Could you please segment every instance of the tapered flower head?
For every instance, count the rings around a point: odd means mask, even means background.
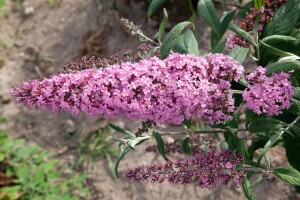
[[[22,103],[29,108],[34,107],[38,109],[43,109],[52,110],[58,112],[62,110],[76,114],[83,112],[92,115],[101,115],[114,118],[123,115],[130,119],[142,119],[164,124],[180,124],[185,118],[200,117],[207,123],[219,123],[232,118],[231,115],[234,111],[234,100],[230,91],[230,82],[232,78],[236,80],[240,77],[243,72],[243,68],[234,60],[226,56],[219,54],[210,54],[206,58],[174,53],[164,60],[154,57],[148,59],[144,59],[136,63],[126,62],[114,65],[104,68],[83,70],[75,73],[55,75],[40,81],[36,80],[30,81],[25,83],[19,87],[12,89],[11,93],[18,103]]]
[[[235,182],[237,187],[240,185],[245,176],[244,172],[239,169],[243,161],[243,157],[239,154],[234,153],[229,150],[222,150],[218,154],[213,147],[209,152],[199,151],[190,159],[178,159],[175,161],[169,161],[163,164],[153,164],[146,166],[140,166],[127,170],[124,176],[126,180],[131,181],[149,183],[160,183],[167,181],[172,184],[180,184],[184,185],[189,184],[195,184],[195,186],[202,188],[215,188],[219,182],[220,184],[226,185],[231,181]]]

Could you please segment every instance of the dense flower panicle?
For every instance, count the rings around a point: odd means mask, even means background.
[[[207,69],[208,73],[209,80],[213,82],[218,82],[221,80],[226,80],[231,81],[233,78],[236,82],[243,76],[244,70],[244,68],[237,61],[230,57],[223,54],[219,54],[218,53],[214,54],[208,54],[206,58],[209,64],[209,68]]]
[[[234,100],[230,91],[230,83],[229,76],[235,79],[240,76],[241,71],[241,67],[225,56],[216,55],[215,57],[223,57],[216,62],[208,61],[205,58],[174,53],[164,60],[155,57],[148,59],[144,59],[137,63],[126,62],[124,63],[113,65],[107,68],[80,71],[73,74],[63,74],[55,75],[48,79],[44,79],[40,81],[35,80],[25,83],[19,87],[12,89],[11,94],[15,97],[16,101],[22,103],[28,107],[34,107],[38,109],[45,109],[57,111],[63,110],[76,114],[83,112],[93,115],[103,114],[104,116],[113,118],[123,115],[130,119],[139,119],[148,120],[163,124],[179,124],[183,121],[184,117],[189,118],[196,116],[200,116],[207,123],[218,123],[231,119],[231,115],[234,111]],[[209,69],[212,66],[220,69],[221,74],[219,76],[214,70],[213,74]],[[210,81],[214,77],[219,77],[221,81],[215,82]],[[208,56],[208,60],[214,56],[213,54]],[[223,63],[224,62],[230,62],[230,66]],[[226,77],[223,73],[228,70]],[[232,69],[225,69],[228,67],[232,67]]]
[[[271,0],[265,0],[263,4],[263,10],[261,10],[261,12],[259,21],[258,26],[258,35],[260,36],[263,31],[264,26],[268,23],[269,23],[273,16],[275,12],[279,9],[281,5],[287,2],[287,0],[275,0],[277,1]],[[251,12],[246,15],[244,19],[240,21],[239,27],[244,30],[248,32],[250,32],[254,30],[255,21],[257,17],[259,12],[259,8],[251,8]],[[227,38],[226,45],[226,50],[228,51],[237,46],[247,47],[251,44],[236,34],[232,34]]]
[[[241,155],[234,153],[229,150],[222,149],[218,155],[215,150],[216,149],[211,148],[209,152],[200,151],[194,155],[192,159],[179,159],[175,161],[169,161],[164,164],[153,164],[146,166],[139,166],[133,169],[127,170],[124,176],[125,179],[129,181],[143,182],[146,183],[161,183],[165,181],[174,184],[194,184],[198,187],[203,188],[215,188],[219,182],[220,184],[227,185],[231,181],[235,182],[239,187],[245,175],[243,171],[239,171],[239,167],[242,165],[243,159]]]
[[[254,111],[255,113],[260,114],[264,113],[270,115],[277,115],[281,114],[283,109],[288,109],[291,105],[291,99],[294,93],[294,89],[289,80],[290,74],[283,72],[275,74],[271,77],[266,76],[267,69],[262,67],[258,67],[256,71],[252,72],[251,74],[247,76],[248,81],[253,85],[250,89],[243,91],[243,98],[247,104],[247,108]]]

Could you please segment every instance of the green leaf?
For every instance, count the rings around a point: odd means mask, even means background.
[[[276,134],[278,135],[273,135],[265,145],[258,159],[257,163],[261,163],[260,162],[270,148],[274,147],[273,146],[281,136],[280,134]]]
[[[248,179],[246,178],[245,178],[242,183],[242,185],[244,193],[248,200],[253,200],[256,198],[254,198],[250,183]]]
[[[264,180],[263,176],[259,176],[257,179],[252,182],[251,187],[253,188],[254,187]]]
[[[242,64],[246,57],[249,51],[249,48],[246,48],[238,46],[236,47],[233,48],[233,50],[232,48],[228,54],[230,56],[241,64]]]
[[[124,148],[121,148],[121,151],[117,159],[115,165],[115,169],[114,167],[115,171],[115,174],[118,179],[118,167],[120,162],[128,152],[132,150],[130,145],[128,145]]]
[[[300,138],[299,136],[295,137],[293,137],[289,135],[286,135],[283,137],[285,141],[286,155],[289,162],[291,166],[298,170],[299,172],[300,168],[300,150],[299,152],[300,146]]]
[[[280,167],[282,168],[277,168],[273,169],[273,172],[278,178],[287,183],[291,183],[289,184],[300,186],[300,172],[295,169],[291,167]]]
[[[293,98],[300,101],[300,87],[295,87],[294,89],[294,93]]]
[[[291,99],[292,105],[287,111],[291,113],[296,115],[300,115],[300,101],[293,98]]]
[[[164,34],[166,25],[168,21],[168,14],[166,9],[164,7],[163,12],[164,16],[159,28],[158,37],[159,38],[157,38],[160,43],[162,39]]]
[[[249,155],[249,159],[253,160],[254,153],[257,149],[262,148],[263,148],[268,140],[263,139],[260,139],[253,141],[248,149]]]
[[[127,135],[131,137],[135,137],[135,135],[130,132],[119,127],[111,123],[109,123],[109,126],[113,129],[123,134]]]
[[[190,139],[189,137],[188,137],[186,137],[183,141],[181,146],[182,150],[183,153],[187,155],[191,155]]]
[[[268,51],[268,53],[272,54],[273,55],[282,56],[280,57],[289,56],[295,56],[294,54],[281,50],[275,47],[271,46],[267,44],[262,41],[260,41],[260,47],[261,47]]]
[[[261,10],[259,10],[255,20],[253,31],[254,32],[252,32],[255,38],[255,41],[258,42],[259,38],[258,29],[259,23],[261,16]]]
[[[183,53],[196,55],[198,56],[199,54],[198,43],[192,31],[191,30],[187,30],[183,35],[179,35],[181,36],[176,40],[174,44],[173,49],[176,52]]]
[[[270,76],[274,73],[284,72],[288,72],[294,70],[300,70],[300,61],[294,60],[284,60],[271,64],[268,68],[267,75]]]
[[[221,36],[212,31],[211,36],[211,47],[214,48],[216,47],[214,46],[217,46],[219,41],[221,37]]]
[[[274,119],[270,118],[258,118],[260,119],[256,119],[250,122],[248,127],[248,131],[252,133],[265,132],[274,131],[278,130],[287,126],[287,124],[279,120]]]
[[[232,22],[230,22],[229,27],[230,29],[238,35],[252,44],[252,45],[257,46],[256,42],[254,40],[250,34],[239,27]]]
[[[182,22],[173,27],[173,28],[168,34],[164,40],[161,49],[161,56],[162,58],[166,58],[170,52],[176,40],[180,37],[180,33],[189,25],[191,24],[194,25],[190,22]]]
[[[163,140],[161,136],[158,132],[154,131],[153,131],[152,135],[153,135],[157,143],[157,148],[160,153],[167,162],[169,160],[166,156],[164,144]]]
[[[211,0],[199,0],[197,8],[198,9],[198,13],[211,28],[212,28],[213,32],[215,32],[218,37],[220,38],[221,34],[220,33],[220,26],[219,21],[214,5]]]
[[[192,123],[191,119],[188,119],[184,118],[184,121],[182,123],[183,126],[188,129],[191,128]]]
[[[272,35],[267,37],[266,37],[261,40],[262,41],[265,43],[270,45],[280,43],[294,42],[298,40],[297,39],[293,37],[289,36],[279,35]]]
[[[255,7],[259,9],[261,9],[263,5],[263,0],[254,0]]]
[[[247,152],[245,140],[240,138],[235,134],[230,132],[226,132],[225,131],[224,136],[228,144],[228,149],[239,152],[243,155],[244,158],[248,159],[249,157],[248,150]]]
[[[228,11],[224,12],[220,19],[220,32],[222,36],[226,31],[228,28],[229,24],[232,20],[235,14],[235,10],[231,11]]]
[[[226,42],[226,38],[225,40],[219,41],[219,43],[212,49],[212,53],[220,53],[224,50]]]
[[[264,28],[264,29],[262,36],[263,38],[272,35],[289,35],[294,29],[299,20],[300,8],[300,1],[298,0],[290,0],[286,2],[288,3],[283,4],[279,9],[274,15],[271,20]]]
[[[150,17],[151,17],[154,12],[164,3],[168,0],[153,0],[149,6],[147,12],[147,16]]]

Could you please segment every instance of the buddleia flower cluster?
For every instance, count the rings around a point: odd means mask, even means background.
[[[181,185],[193,184],[197,187],[204,188],[215,188],[219,182],[220,184],[226,185],[232,180],[238,188],[240,186],[242,181],[245,177],[244,171],[238,169],[242,166],[243,158],[240,153],[235,153],[229,150],[222,149],[219,153],[213,147],[208,152],[200,150],[192,158],[178,159],[175,161],[170,160],[165,163],[152,164],[147,166],[138,166],[132,169],[128,169],[125,173],[124,178],[129,181],[149,183],[161,183],[166,181],[172,184],[183,184]]]
[[[222,54],[210,54],[205,57],[200,57],[173,53],[163,60],[156,57],[145,59],[135,63],[129,62],[125,62],[104,68],[84,70],[69,74],[60,74],[41,80],[34,80],[24,83],[19,87],[12,89],[11,94],[17,101],[30,108],[53,110],[53,111],[58,112],[62,110],[75,114],[83,112],[94,116],[103,115],[107,117],[115,118],[123,115],[132,120],[147,120],[162,124],[181,124],[184,118],[201,117],[207,124],[219,123],[232,119],[232,115],[234,111],[234,100],[230,88],[232,80],[238,81],[243,75],[244,68],[230,57]]]
[[[290,99],[291,99],[294,93],[293,87],[289,80],[290,74],[283,72],[277,74],[273,74],[273,76],[269,77],[266,76],[267,69],[260,66],[253,72],[247,76],[247,80],[252,86],[248,89],[243,92],[243,98],[246,102],[247,108],[253,111],[258,114],[264,113],[271,116],[276,115],[282,114],[282,110],[290,107],[291,103]]]
[[[260,14],[260,17],[258,25],[258,35],[260,36],[262,32],[265,25],[270,22],[275,12],[279,9],[281,5],[287,2],[287,0],[265,0],[263,4],[263,7]],[[247,14],[243,20],[239,23],[239,27],[247,32],[250,32],[254,30],[254,24],[260,10],[257,8],[251,8],[251,12]],[[236,34],[232,34],[228,36],[226,43],[226,50],[229,50],[228,51],[237,46],[247,47],[251,44]]]

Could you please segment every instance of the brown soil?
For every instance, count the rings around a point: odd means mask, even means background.
[[[89,118],[83,115],[75,117],[63,112],[58,116],[46,111],[29,110],[14,103],[9,95],[10,88],[23,82],[35,78],[47,77],[52,74],[56,73],[58,67],[70,60],[77,60],[80,55],[110,55],[117,52],[123,52],[129,48],[134,49],[139,43],[138,39],[129,36],[125,33],[120,25],[119,18],[125,17],[138,24],[142,24],[143,31],[152,37],[158,29],[158,23],[156,19],[161,19],[159,13],[151,20],[147,20],[144,1],[132,1],[128,4],[122,0],[116,1],[117,11],[112,5],[112,0],[58,0],[56,5],[52,6],[45,0],[27,0],[22,3],[20,8],[16,7],[13,1],[7,1],[4,10],[0,11],[6,13],[1,15],[0,38],[6,47],[0,49],[0,54],[6,57],[4,64],[0,69],[0,116],[7,118],[7,123],[1,128],[6,128],[12,137],[24,138],[29,142],[38,143],[41,147],[60,154],[58,158],[63,162],[74,162],[74,152],[77,146],[78,139],[98,128],[102,120]],[[160,199],[237,199],[245,199],[241,189],[230,186],[210,190],[178,185],[161,184],[147,185],[130,183],[119,181],[113,181],[107,166],[106,160],[100,160],[93,166],[89,166],[84,169],[88,173],[90,185],[93,185],[94,191],[93,199],[118,200],[137,199],[141,200]],[[294,192],[294,188],[278,180],[274,183],[265,183],[255,189],[255,197],[262,200],[300,199]],[[157,159],[154,155],[145,152],[142,146],[126,157],[120,166],[120,170],[139,164],[148,164]],[[205,24],[198,18],[196,22],[198,40],[203,54],[208,48],[209,30]],[[170,16],[172,23],[167,25],[169,29],[174,23],[189,18],[188,14],[179,12],[181,7],[170,4],[170,13],[177,13]],[[122,120],[118,124],[130,130],[136,130],[137,124]],[[285,158],[282,150],[278,150],[273,159],[279,162]]]

